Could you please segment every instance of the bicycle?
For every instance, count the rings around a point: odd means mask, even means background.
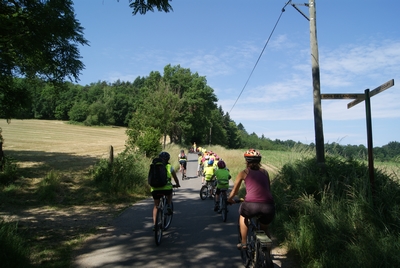
[[[222,213],[221,214],[223,222],[226,222],[227,218],[227,211],[228,213],[227,205],[227,190],[229,189],[221,189],[221,190],[219,198],[219,206],[218,213]]]
[[[172,221],[173,215],[173,203],[172,201],[170,206],[171,210],[172,211],[168,212],[167,207],[167,197],[163,194],[160,199],[160,202],[157,208],[156,221],[154,222],[156,222],[154,230],[155,242],[157,246],[160,245],[163,233],[163,231],[167,230],[170,226]],[[173,185],[173,189],[177,187],[176,185]]]
[[[241,250],[241,257],[243,265],[247,268],[250,267],[257,268],[255,267],[266,268],[273,268],[274,266],[270,252],[272,248],[272,241],[263,230],[260,229],[260,224],[258,218],[259,217],[256,217],[248,219],[248,228],[246,248]],[[239,221],[238,222],[238,240],[241,244],[241,237]],[[234,200],[237,202],[243,202],[243,200]]]
[[[205,181],[207,182],[203,185],[202,186],[200,190],[200,197],[203,201],[204,200],[208,197],[210,198],[214,198],[215,194],[215,180],[208,180],[210,181]]]

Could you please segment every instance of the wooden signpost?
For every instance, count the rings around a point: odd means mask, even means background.
[[[371,116],[371,112],[370,97],[371,97],[393,86],[394,84],[394,79],[392,79],[387,82],[383,84],[371,91],[368,89],[365,90],[364,94],[321,94],[321,99],[356,99],[348,104],[348,109],[364,101],[365,101],[366,116],[367,132],[368,157],[370,184],[372,192],[374,193],[374,174],[373,151],[372,128]]]

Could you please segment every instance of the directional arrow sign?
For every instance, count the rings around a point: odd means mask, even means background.
[[[369,96],[371,97],[393,86],[394,84],[394,79],[392,79],[376,88],[371,91],[370,90]],[[362,96],[349,103],[348,104],[348,109],[360,103],[365,100],[365,96],[363,93]]]
[[[364,96],[364,94],[321,94],[321,99],[355,99],[360,98]]]

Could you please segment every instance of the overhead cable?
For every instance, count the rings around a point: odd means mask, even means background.
[[[254,66],[249,76],[240,93],[232,107],[229,112],[230,114],[233,109],[241,96],[249,81],[259,61],[261,57],[273,34],[277,25],[278,24],[283,13],[284,11],[285,13],[285,8],[291,1],[291,0],[287,2],[282,9],[280,14],[265,44]]]

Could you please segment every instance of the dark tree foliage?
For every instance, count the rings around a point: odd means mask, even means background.
[[[168,2],[172,0],[129,0],[129,6],[133,9],[132,14],[135,15],[138,13],[143,15],[150,11],[154,12],[154,8],[157,8],[158,11],[163,11],[167,13],[170,11],[173,11],[172,6]]]
[[[7,1],[0,1],[0,86],[1,90],[0,97],[0,116],[7,118],[14,116],[27,105],[30,97],[25,88],[16,84],[14,78],[23,77],[30,79],[36,78],[57,83],[63,82],[66,78],[76,81],[84,65],[80,60],[78,44],[87,45],[88,41],[83,37],[83,29],[75,18],[72,0],[49,0],[45,1],[35,0],[11,0]]]

